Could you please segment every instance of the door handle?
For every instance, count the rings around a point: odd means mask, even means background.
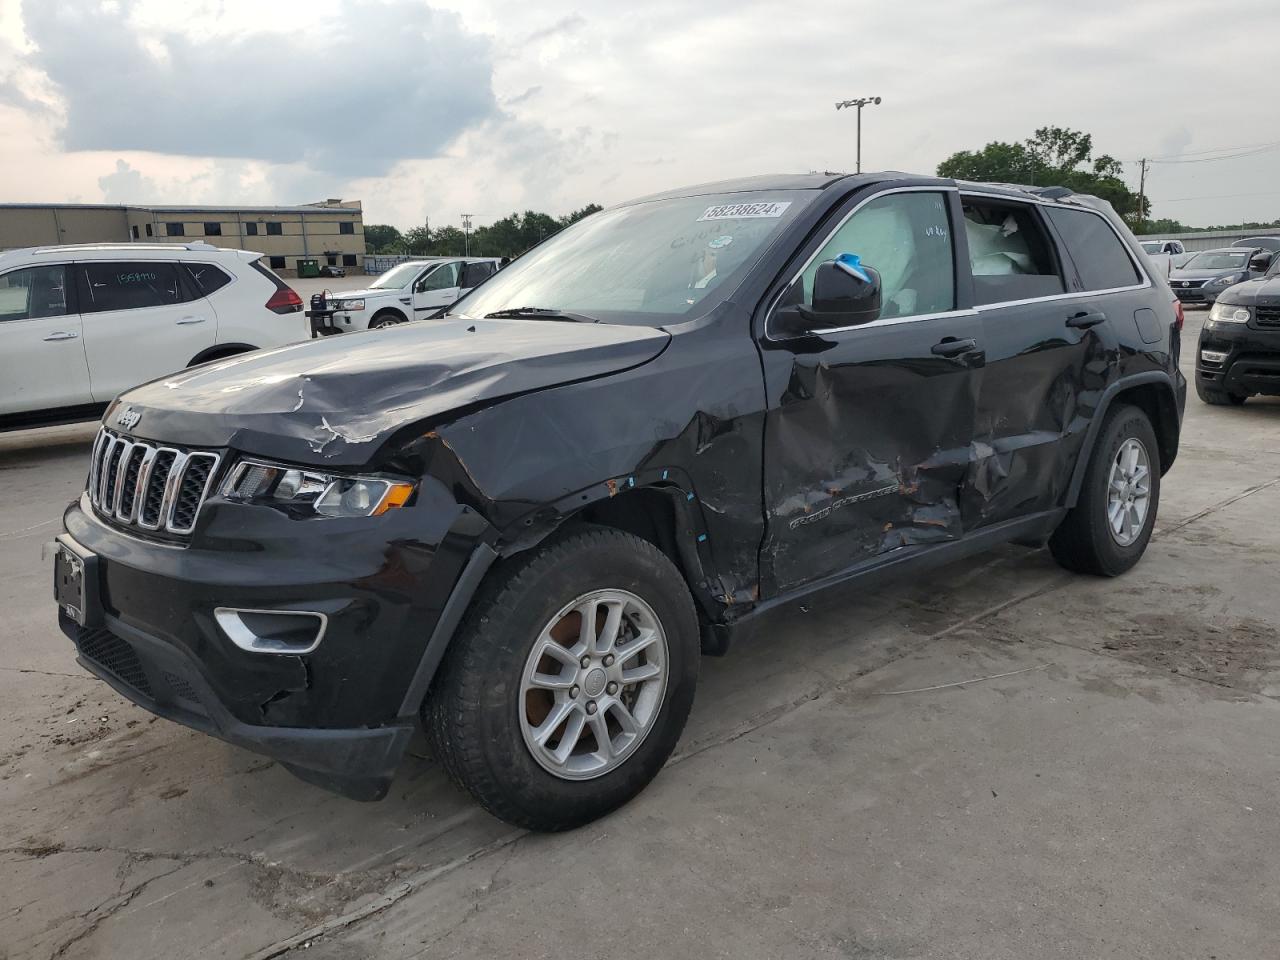
[[[1107,320],[1106,314],[1098,311],[1083,311],[1073,315],[1067,319],[1066,324],[1069,327],[1079,329],[1087,329],[1104,322]]]
[[[190,316],[183,317],[176,321],[176,325],[183,325],[201,323],[205,321],[205,317],[201,316],[192,315]]]
[[[78,334],[74,332],[60,331],[43,338],[47,342],[71,340],[78,338]]]
[[[933,354],[944,357],[955,357],[977,349],[977,343],[975,339],[969,338],[963,339],[945,338],[930,349]]]

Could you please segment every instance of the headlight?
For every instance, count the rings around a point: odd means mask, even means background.
[[[365,299],[339,300],[335,308],[345,311],[357,311],[365,309]]]
[[[243,461],[236,467],[223,487],[222,496],[236,501],[276,507],[297,516],[348,517],[378,516],[405,505],[414,493],[415,484],[381,478],[340,476],[317,471],[255,461]]]
[[[1250,312],[1248,308],[1232,304],[1225,304],[1221,302],[1216,302],[1210,311],[1208,317],[1209,323],[1247,323],[1250,318]]]
[[[1208,281],[1204,286],[1227,286],[1238,282],[1239,278],[1235,275],[1230,275],[1221,277]]]

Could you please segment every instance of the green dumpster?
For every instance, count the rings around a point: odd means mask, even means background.
[[[320,275],[319,263],[317,259],[299,259],[297,274],[299,278],[318,278]]]

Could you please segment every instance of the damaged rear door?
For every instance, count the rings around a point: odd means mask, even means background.
[[[835,227],[801,254],[804,264],[780,300],[810,303],[817,267],[844,254],[854,254],[881,275],[882,314],[870,322],[795,339],[772,336],[768,317],[761,345],[768,393],[764,464],[766,528],[761,557],[762,586],[766,597],[873,561],[879,554],[907,545],[958,539],[962,534],[958,496],[968,467],[982,359],[979,317],[968,305],[968,288],[958,284],[953,226],[960,219],[953,191],[940,187],[901,189],[848,201]]]
[[[1079,284],[1069,259],[1060,251],[1044,218],[1048,206],[991,195],[964,192],[961,196],[975,303],[982,319],[985,366],[979,393],[972,470],[961,501],[966,531],[1051,509],[1062,503],[1098,398],[1113,374],[1114,341],[1106,322],[1111,303],[1078,295]],[[1096,222],[1118,247],[1121,243],[1101,217],[1091,212],[1070,213]],[[1119,267],[1127,272],[1127,284],[1137,282],[1130,260],[1121,253]]]

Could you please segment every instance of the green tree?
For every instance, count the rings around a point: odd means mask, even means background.
[[[400,231],[394,226],[383,224],[366,224],[364,230],[366,251],[370,253],[390,252],[399,249],[403,239]]]
[[[599,204],[592,203],[580,209],[572,212],[560,218],[559,221],[562,226],[568,226],[586,217],[603,209]]]
[[[1150,208],[1150,201],[1144,199],[1141,215],[1138,210],[1139,198],[1123,181],[1123,164],[1108,154],[1093,155],[1092,135],[1060,127],[1042,127],[1022,143],[991,142],[978,151],[960,151],[942,161],[936,168],[939,176],[957,179],[1026,184],[1040,186],[1064,186],[1076,192],[1089,193],[1107,201],[1123,216],[1136,224],[1144,220]]]

